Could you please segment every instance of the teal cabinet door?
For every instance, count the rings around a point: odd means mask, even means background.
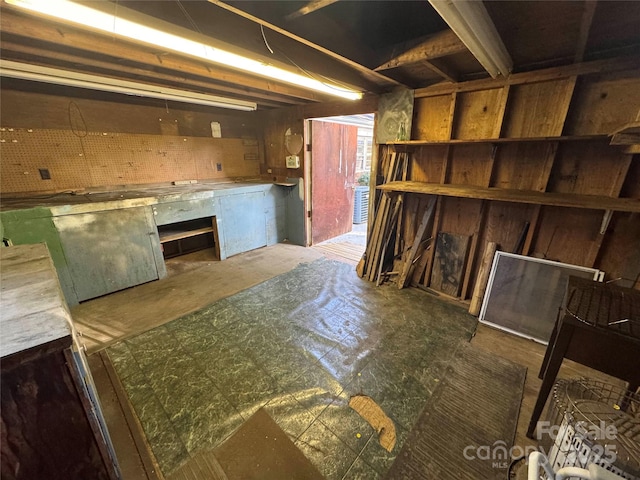
[[[267,224],[264,200],[266,194],[262,191],[228,195],[219,197],[220,206],[218,223],[222,226],[224,234],[224,250],[227,257],[262,247],[267,246]]]
[[[133,286],[155,280],[159,278],[158,267],[162,259],[155,223],[149,206],[61,216],[54,218],[54,223],[58,232],[76,293],[79,301],[90,299]]]

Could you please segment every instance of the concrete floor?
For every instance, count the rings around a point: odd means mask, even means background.
[[[129,338],[205,306],[219,298],[223,298],[290,270],[300,263],[311,261],[320,257],[320,253],[312,249],[281,244],[234,257],[222,262],[216,262],[205,251],[173,259],[168,262],[169,278],[147,284],[85,303],[74,309],[72,313],[80,331],[84,334],[90,352],[96,352],[122,339]],[[544,346],[480,325],[472,342],[476,346],[525,366],[528,370],[523,400],[518,421],[516,444],[524,447],[534,443],[524,435],[540,384],[537,375],[544,353]],[[601,374],[566,360],[560,372],[561,377],[587,376],[619,383]]]

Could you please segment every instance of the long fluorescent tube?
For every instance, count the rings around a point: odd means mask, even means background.
[[[3,60],[0,59],[0,76],[60,85],[139,96],[155,98],[215,107],[248,111],[256,110],[256,103],[175,89],[171,88],[128,81],[60,69]]]
[[[306,75],[301,75],[267,63],[236,54],[232,52],[135,22],[122,17],[122,12],[127,10],[121,7],[117,8],[118,15],[114,15],[83,5],[65,0],[3,0],[8,4],[42,14],[121,37],[212,62],[261,76],[332,95],[352,100],[361,99],[362,93],[357,91],[321,81]],[[151,18],[136,13],[137,18]]]
[[[481,1],[459,0],[429,0],[430,3],[475,57],[494,79],[500,75],[507,77],[513,68],[513,62],[486,9]]]

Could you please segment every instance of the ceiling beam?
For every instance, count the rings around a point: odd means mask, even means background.
[[[275,32],[287,37],[316,50],[352,68],[358,72],[365,78],[383,88],[395,86],[403,86],[400,82],[390,78],[354,61],[340,55],[328,49],[303,38],[273,24],[252,15],[228,4],[220,0],[206,0],[209,2],[222,8],[270,29]]]
[[[97,71],[111,76],[148,82],[161,81],[163,85],[186,89],[203,93],[220,94],[218,93],[233,94],[244,99],[250,99],[263,106],[272,107],[278,107],[284,104],[299,104],[303,101],[294,98],[227,86],[190,78],[181,73],[175,74],[163,73],[157,69],[141,68],[137,66],[129,66],[97,59],[95,56],[91,57],[81,56],[58,50],[44,50],[40,47],[27,45],[23,42],[10,40],[3,38],[1,56],[5,60],[24,61],[28,59],[39,59],[29,62],[41,66],[66,68],[85,73],[93,73]]]
[[[430,3],[490,75],[494,78],[501,76],[506,77],[510,74],[513,67],[513,62],[493,22],[482,1],[430,0]]]
[[[0,32],[16,35],[24,38],[26,42],[33,39],[82,51],[96,53],[159,68],[167,69],[203,77],[215,82],[236,86],[240,86],[309,101],[328,101],[331,96],[261,78],[252,76],[188,58],[165,52],[155,52],[149,47],[143,47],[120,40],[116,40],[107,36],[84,31],[76,28],[3,9],[0,16]]]
[[[485,79],[475,80],[453,84],[444,82],[415,90],[414,97],[419,98],[449,94],[499,88],[509,85],[520,85],[561,79],[573,76],[636,70],[640,68],[640,54],[626,57],[620,57],[573,64],[527,72],[512,74],[507,79]]]
[[[452,55],[468,51],[467,48],[453,31],[449,29],[437,33],[431,36],[419,44],[409,49],[383,64],[375,68],[374,71],[379,71],[417,63],[424,61],[428,61],[445,56]]]
[[[446,80],[454,83],[458,81],[458,74],[450,68],[446,66],[442,65],[442,63],[437,64],[432,61],[425,60],[421,63],[423,64],[432,71]]]
[[[295,11],[285,17],[288,20],[293,20],[323,8],[332,4],[339,0],[312,0],[306,4],[306,5]]]
[[[581,20],[580,27],[574,60],[574,63],[579,63],[583,61],[594,15],[597,5],[597,0],[584,0],[584,8]]]

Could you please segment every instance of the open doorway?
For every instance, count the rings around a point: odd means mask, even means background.
[[[305,177],[311,180],[306,182],[309,187],[308,195],[307,244],[315,246],[324,246],[333,251],[345,249],[349,260],[359,259],[364,251],[366,243],[369,185],[373,147],[374,113],[366,114],[309,119],[307,123],[307,133],[311,147],[307,157]]]

